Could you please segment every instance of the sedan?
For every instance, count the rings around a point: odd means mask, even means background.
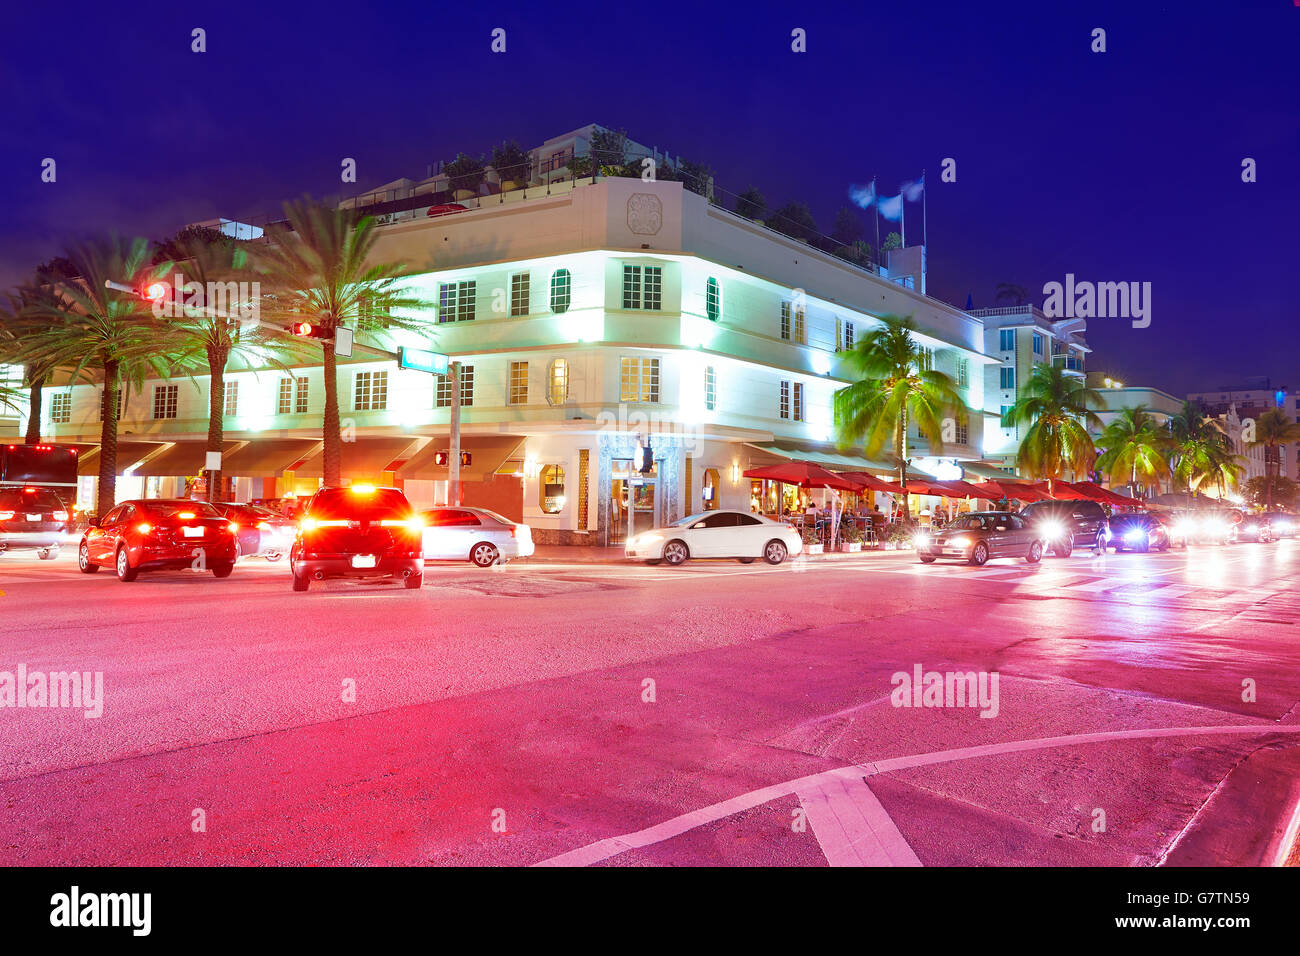
[[[229,577],[234,568],[237,551],[234,526],[210,504],[182,499],[152,499],[124,501],[83,533],[78,552],[78,566],[83,573],[95,573],[102,567],[114,568],[120,581],[134,582],[141,570],[188,568],[211,571],[218,578]]]
[[[290,549],[297,532],[297,524],[293,519],[258,505],[222,503],[214,506],[237,527],[236,534],[240,557],[261,556],[272,562],[280,560]]]
[[[467,560],[479,567],[485,568],[497,564],[505,564],[511,559],[531,556],[535,552],[530,526],[512,521],[488,509],[461,507],[436,509],[422,512],[424,556],[426,560]]]
[[[1275,541],[1278,536],[1274,528],[1274,516],[1267,514],[1244,514],[1242,520],[1234,525],[1234,541],[1252,541],[1260,543],[1269,543]]]
[[[732,510],[716,510],[689,516],[667,526],[635,535],[625,545],[625,557],[644,560],[647,564],[656,565],[662,562],[675,567],[692,558],[728,558],[750,563],[761,557],[769,564],[779,565],[791,554],[799,554],[802,549],[802,540],[798,531],[788,525],[751,513]]]
[[[1110,520],[1111,536],[1110,544],[1114,547],[1117,553],[1123,550],[1130,550],[1144,552],[1154,549],[1161,551],[1168,551],[1171,544],[1171,537],[1164,524],[1148,512],[1131,512],[1112,516]]]
[[[975,512],[960,517],[935,534],[918,533],[913,540],[920,562],[929,564],[941,557],[959,558],[973,565],[982,566],[993,558],[1022,558],[1031,564],[1041,561],[1047,542],[1044,535],[1029,522],[1018,515],[1001,512]]]
[[[41,560],[51,560],[56,557],[69,529],[70,516],[67,507],[56,491],[46,488],[30,486],[0,488],[0,553],[10,550],[34,549]]]

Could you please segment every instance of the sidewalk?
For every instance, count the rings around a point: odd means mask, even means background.
[[[559,563],[622,564],[629,563],[622,546],[603,547],[545,545],[537,545],[533,557],[518,560],[522,563]],[[833,562],[850,559],[897,557],[901,555],[914,558],[914,552],[910,549],[898,551],[887,551],[882,548],[877,550],[868,549],[853,553],[834,553],[806,556],[809,562]]]

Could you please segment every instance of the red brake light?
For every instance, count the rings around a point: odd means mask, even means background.
[[[147,522],[137,525],[137,531],[142,534],[149,534],[153,530],[153,526]]]
[[[0,511],[0,521],[13,519],[15,515],[15,511]]]
[[[58,521],[64,521],[68,520],[68,512],[64,511],[54,511],[53,514],[54,519]]]

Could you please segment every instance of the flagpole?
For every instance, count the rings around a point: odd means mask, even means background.
[[[875,211],[874,215],[875,227],[875,247],[876,269],[878,275],[880,271],[880,258],[881,254],[880,249],[879,226],[879,199],[876,182],[877,177],[873,176],[872,186],[873,208]]]
[[[928,254],[928,240],[927,217],[927,200],[928,188],[925,182],[925,169],[923,169],[921,180],[922,184],[923,206],[923,240],[922,245],[927,247],[927,256]]]

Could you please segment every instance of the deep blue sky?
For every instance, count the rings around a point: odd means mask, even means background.
[[[1293,0],[1209,3],[1042,3],[749,4],[264,4],[258,3],[13,5],[7,12],[1,75],[0,283],[11,284],[80,233],[112,229],[160,238],[188,221],[265,212],[300,193],[336,194],[341,157],[358,159],[360,188],[423,171],[426,163],[513,137],[526,146],[592,121],[626,128],[634,139],[712,164],[719,184],[735,193],[755,183],[773,204],[806,200],[826,233],[851,184],[879,176],[883,193],[929,169],[930,293],[958,304],[991,305],[998,281],[1018,281],[1041,303],[1041,285],[1074,272],[1081,280],[1153,282],[1153,322],[1142,331],[1119,319],[1092,319],[1093,367],[1180,393],[1256,374],[1300,388],[1296,343],[1300,205],[1300,12]],[[1248,155],[1259,162],[1259,182],[1242,184],[1239,164]],[[47,155],[58,160],[58,183],[40,183],[40,162]],[[938,183],[940,161],[957,159],[958,183]],[[207,29],[208,53],[190,53],[190,29]],[[1107,29],[1108,53],[1089,52],[1092,28]],[[489,32],[506,28],[508,53],[489,52]],[[790,53],[790,30],[808,31],[808,53]]]

